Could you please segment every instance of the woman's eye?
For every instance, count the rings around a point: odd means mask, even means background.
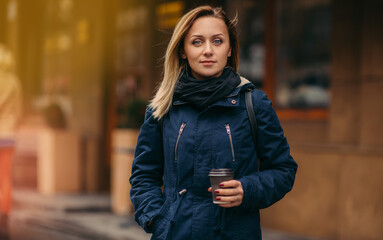
[[[202,41],[200,40],[194,40],[192,43],[193,45],[198,46],[202,44]]]
[[[222,41],[221,39],[217,39],[213,41],[213,44],[218,45],[219,45],[223,42]]]

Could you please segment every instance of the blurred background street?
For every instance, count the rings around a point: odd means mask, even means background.
[[[222,7],[232,19],[237,13],[240,44],[240,73],[265,92],[272,101],[291,148],[291,153],[299,166],[293,190],[281,201],[261,211],[261,223],[265,240],[310,240],[314,239],[337,240],[383,240],[383,230],[383,72],[383,0],[139,0],[0,0],[0,225],[8,221],[8,230],[12,240],[145,239],[151,238],[133,222],[133,210],[129,197],[129,179],[136,141],[144,116],[145,109],[161,79],[165,50],[174,27],[180,16],[196,6],[207,4]]]
[[[111,210],[110,199],[109,194],[57,195],[50,197],[45,197],[33,191],[15,191],[14,196],[15,209],[10,216],[9,224],[10,232],[10,239],[15,240],[83,240],[91,239],[94,240],[150,240],[150,235],[145,233],[135,222],[131,215],[119,215],[113,214]],[[263,240],[326,240],[312,237],[305,237],[268,229],[263,229]]]

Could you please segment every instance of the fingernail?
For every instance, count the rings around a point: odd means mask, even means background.
[[[216,193],[219,193],[219,191],[217,190],[213,191]]]
[[[219,184],[220,187],[223,187],[225,185],[223,184]]]
[[[217,202],[218,201],[222,199],[219,197],[216,198]]]

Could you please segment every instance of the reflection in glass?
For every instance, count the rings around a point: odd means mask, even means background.
[[[309,107],[322,108],[328,107],[330,99],[329,89],[330,77],[330,1],[326,0],[316,0],[312,1],[298,0],[285,1],[279,0],[278,3],[277,46],[277,64],[276,87],[276,100],[278,108],[305,108]]]

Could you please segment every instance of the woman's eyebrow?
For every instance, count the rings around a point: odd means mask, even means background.
[[[203,38],[205,37],[203,35],[195,34],[196,35],[193,35],[190,37]],[[220,33],[212,35],[212,37],[224,36],[224,34],[223,33]]]
[[[224,34],[223,33],[220,33],[213,35],[213,37],[224,36]]]

